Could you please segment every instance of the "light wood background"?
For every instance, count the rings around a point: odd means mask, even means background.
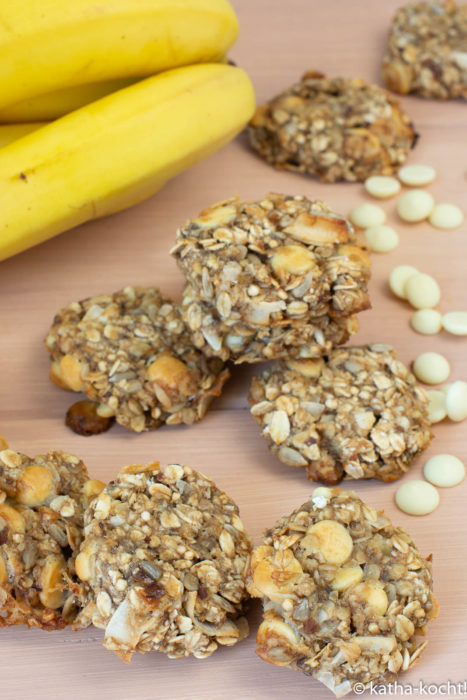
[[[126,212],[78,228],[0,264],[0,429],[13,447],[32,456],[56,448],[78,453],[94,476],[108,481],[124,464],[154,460],[187,463],[207,473],[238,502],[246,528],[258,544],[263,529],[307,499],[312,487],[302,471],[287,467],[270,455],[248,410],[247,391],[253,368],[235,368],[223,395],[201,423],[191,427],[170,427],[139,436],[118,427],[103,435],[86,439],[75,435],[63,425],[64,414],[73,397],[48,381],[49,360],[41,342],[56,310],[72,300],[103,292],[111,292],[127,284],[156,285],[169,295],[179,296],[183,280],[168,252],[177,226],[211,203],[238,193],[241,197],[255,199],[272,190],[324,199],[336,210],[346,215],[353,206],[367,199],[361,184],[322,185],[311,178],[275,171],[250,152],[243,135],[214,156],[174,180],[150,200]],[[18,627],[0,630],[0,697],[4,700],[26,700],[30,698],[124,700],[284,700],[292,696],[329,700],[331,693],[311,678],[262,662],[254,653],[259,611],[254,603],[251,614],[251,636],[236,647],[221,649],[207,660],[169,660],[158,654],[136,655],[130,667],[101,646],[102,631],[48,633]],[[230,56],[250,73],[260,102],[280,92],[310,68],[380,82],[379,66],[389,22],[399,0],[352,0],[232,0],[241,24],[241,36]],[[418,665],[399,679],[410,684],[458,682],[467,678],[467,546],[465,542],[467,483],[443,491],[437,512],[417,519],[399,512],[392,501],[397,485],[371,481],[354,485],[360,496],[409,529],[423,554],[433,553],[435,588],[441,607],[440,617],[429,626],[429,645]],[[467,339],[442,334],[432,337],[416,335],[409,327],[410,308],[390,295],[387,280],[392,267],[405,262],[435,276],[442,288],[441,310],[467,309],[467,225],[455,232],[436,231],[427,224],[403,225],[396,219],[394,200],[383,203],[389,220],[400,231],[401,246],[391,254],[375,255],[371,285],[372,310],[361,315],[361,330],[354,342],[392,342],[407,363],[426,350],[442,351],[452,364],[452,379],[467,379]],[[467,104],[434,102],[410,97],[402,101],[422,136],[409,162],[433,164],[438,172],[438,180],[429,188],[437,200],[453,202],[466,209]],[[448,452],[467,460],[466,425],[445,423],[434,427],[436,437],[426,454],[416,462],[408,478],[419,477],[427,455]]]

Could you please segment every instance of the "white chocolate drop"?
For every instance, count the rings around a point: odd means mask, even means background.
[[[467,311],[454,311],[446,313],[442,317],[442,324],[444,329],[448,332],[455,335],[467,335]]]
[[[465,477],[465,467],[461,460],[454,455],[446,454],[440,454],[432,457],[425,463],[423,472],[426,479],[431,483],[439,487],[452,487],[460,483]]]
[[[415,267],[408,265],[400,265],[393,269],[390,275],[389,284],[391,290],[398,298],[406,299],[405,292],[405,287],[406,283],[410,277],[420,272]]]
[[[393,228],[383,225],[379,225],[377,226],[371,226],[365,230],[365,236],[367,244],[372,251],[382,253],[388,252],[396,248],[399,243],[399,236]]]
[[[430,184],[436,177],[436,170],[430,166],[413,164],[415,165],[408,165],[401,168],[398,172],[398,179],[405,185],[410,186],[421,187]]]
[[[467,382],[459,380],[450,384],[446,392],[445,399],[447,415],[450,420],[457,422],[464,421],[467,417]]]
[[[410,320],[410,326],[418,333],[426,335],[434,335],[440,332],[442,328],[442,318],[441,313],[434,309],[428,308],[424,308],[414,312]]]
[[[426,391],[429,399],[427,410],[429,419],[432,424],[440,422],[447,416],[446,401],[446,395],[444,391],[431,389]]]
[[[386,220],[386,215],[383,209],[377,205],[370,203],[365,203],[358,205],[350,212],[349,217],[350,220],[354,225],[365,229],[370,227],[384,224]]]
[[[441,354],[434,352],[425,352],[417,357],[413,364],[413,370],[416,377],[421,381],[427,384],[438,384],[446,381],[450,373],[450,366],[448,360]]]
[[[401,189],[400,183],[395,177],[376,175],[366,179],[364,185],[367,192],[374,197],[383,199],[395,196]]]
[[[415,189],[401,196],[397,204],[397,211],[401,219],[410,223],[420,222],[428,218],[434,207],[434,200],[431,194],[423,190]]]
[[[404,291],[406,298],[413,307],[419,309],[431,309],[439,303],[441,296],[441,291],[438,284],[434,278],[429,275],[423,273],[419,273],[409,277],[405,283]]]
[[[432,512],[438,507],[440,499],[438,492],[434,486],[426,481],[418,480],[412,480],[406,482],[400,486],[396,492],[395,498],[397,506],[404,512],[411,515],[425,515]]]
[[[447,203],[440,203],[435,205],[429,217],[429,220],[432,226],[441,229],[454,229],[460,227],[464,220],[464,215],[462,211],[458,206]]]

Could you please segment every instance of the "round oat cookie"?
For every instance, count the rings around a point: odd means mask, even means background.
[[[246,593],[243,575],[251,547],[250,539],[245,533],[235,503],[208,478],[190,467],[173,464],[161,468],[158,462],[146,466],[134,465],[124,468],[86,512],[85,538],[76,561],[76,571],[88,589],[88,603],[75,623],[78,628],[91,623],[105,630],[104,646],[129,662],[134,652],[162,651],[173,659],[192,655],[198,658],[206,658],[220,645],[233,645],[248,635],[248,625],[242,611]]]
[[[212,399],[219,394],[229,374],[218,358],[208,359],[192,345],[188,331],[181,317],[180,307],[153,288],[127,287],[111,295],[94,296],[83,301],[71,303],[57,314],[44,343],[52,358],[51,379],[64,389],[84,392],[88,398],[100,404],[96,412],[103,417],[115,416],[117,422],[135,432],[155,429],[162,424],[193,423],[204,416]],[[81,423],[79,415],[73,418],[73,424]],[[92,431],[92,426],[87,425],[87,435]]]
[[[290,355],[316,357],[346,341],[358,328],[355,314],[369,307],[367,288],[371,264],[368,254],[353,243],[353,230],[350,224],[321,201],[312,201],[303,196],[269,194],[260,202],[244,202],[232,199],[213,205],[178,230],[176,246],[171,250],[188,282],[184,292],[184,319],[191,330],[193,343],[209,356],[217,356],[237,362],[256,362]]]
[[[312,360],[290,360],[276,364],[252,380],[250,391],[251,413],[259,424],[271,450],[283,463],[297,467],[306,467],[308,478],[330,485],[338,483],[342,478],[351,479],[375,478],[384,481],[394,481],[406,473],[415,457],[427,447],[431,438],[427,396],[407,367],[397,359],[395,351],[389,346],[378,344],[337,348],[326,357]]]
[[[432,590],[431,557],[422,557],[409,534],[401,528],[393,526],[385,515],[364,504],[354,492],[318,487],[306,503],[278,521],[264,534],[263,544],[254,549],[247,575],[247,586],[251,596],[263,598],[263,620],[257,634],[257,654],[268,662],[302,671],[321,681],[339,697],[364,686],[393,682],[400,671],[411,668],[428,642],[418,640],[416,636],[425,634],[427,623],[437,615],[437,603]]]
[[[89,480],[86,467],[80,459],[68,453],[57,451],[31,458],[10,449],[0,451],[0,626],[24,624],[49,630],[60,629],[73,620],[79,607],[77,591],[78,581],[75,575],[74,560],[82,539],[83,514],[90,501],[105,486],[101,481]]]
[[[390,89],[401,94],[414,93],[426,97],[441,99],[460,98],[467,98],[467,3],[457,5],[453,0],[444,2],[421,2],[408,4],[399,8],[393,18],[386,50],[383,60],[383,77],[386,84]]]
[[[249,132],[251,145],[269,163],[278,168],[313,174],[324,182],[349,181],[363,181],[374,174],[390,175],[406,160],[409,150],[414,147],[417,136],[409,116],[403,111],[395,98],[378,86],[366,84],[361,78],[328,78],[317,71],[306,72],[300,81],[270,101],[258,108],[250,123]]]

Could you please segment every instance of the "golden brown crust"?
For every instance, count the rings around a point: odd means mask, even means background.
[[[416,134],[410,119],[391,94],[375,85],[368,85],[362,79],[328,78],[314,71],[308,71],[302,80],[259,108],[250,123],[249,132],[251,144],[265,160],[276,167],[315,175],[320,179],[327,182],[364,180],[371,175],[393,173],[406,159],[416,140]]]
[[[230,373],[218,358],[207,358],[192,345],[189,333],[181,317],[181,308],[154,288],[127,287],[111,295],[102,295],[69,304],[57,314],[45,342],[52,359],[51,379],[62,388],[84,392],[91,401],[98,403],[97,414],[104,418],[114,417],[117,422],[136,432],[155,429],[163,424],[191,424],[204,416],[214,396],[218,396]]]
[[[401,94],[414,93],[426,97],[441,99],[467,98],[467,4],[463,3],[458,5],[452,0],[445,2],[421,2],[404,5],[398,9],[393,19],[389,35],[388,43],[383,60],[383,79],[390,89]]]
[[[356,313],[369,307],[367,286],[370,273],[370,261],[367,255],[354,244],[352,226],[342,217],[336,214],[323,202],[304,197],[270,193],[259,202],[243,202],[233,199],[213,205],[178,230],[176,246],[171,250],[188,282],[184,290],[184,318],[192,334],[192,342],[207,355],[240,362],[256,362],[290,355],[311,357],[321,355],[346,340],[358,328]]]
[[[263,544],[253,551],[247,575],[247,585],[251,596],[262,598],[264,619],[257,633],[257,653],[261,658],[274,664],[299,670],[320,680],[339,697],[349,692],[358,684],[365,686],[394,682],[399,672],[415,664],[427,643],[418,639],[425,634],[427,623],[437,615],[438,606],[432,592],[431,557],[423,559],[408,533],[401,528],[393,526],[386,516],[363,503],[354,492],[320,487],[314,491],[310,499],[290,515],[282,518],[264,534]]]
[[[308,478],[329,485],[336,485],[342,478],[351,479],[374,478],[388,482],[398,479],[406,473],[414,460],[429,444],[431,437],[430,425],[427,412],[428,398],[411,373],[397,358],[394,350],[387,345],[373,345],[337,348],[325,359],[284,361],[264,371],[262,375],[253,378],[250,391],[251,412],[258,423],[272,452],[287,465],[306,468]]]

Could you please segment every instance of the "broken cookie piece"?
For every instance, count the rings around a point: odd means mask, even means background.
[[[191,424],[204,416],[213,398],[219,395],[229,373],[218,358],[207,358],[192,345],[188,330],[181,317],[181,308],[154,288],[127,287],[111,295],[101,295],[70,304],[58,313],[44,343],[52,358],[51,378],[60,388],[83,393],[97,405],[95,419],[90,422],[94,409],[86,410],[86,415],[74,408],[67,420],[78,433],[83,429],[102,433],[102,426],[109,427],[111,419],[136,432],[155,429],[163,424]]]
[[[79,628],[91,623],[105,630],[104,646],[130,662],[133,652],[161,651],[173,659],[190,655],[200,658],[208,657],[219,645],[233,645],[248,635],[248,625],[243,610],[246,593],[243,575],[251,547],[250,539],[245,533],[235,503],[207,477],[188,466],[173,464],[162,467],[157,462],[146,466],[132,465],[123,469],[94,502],[86,513],[86,536],[76,561],[76,571],[83,582],[82,590],[88,602],[74,625]]]
[[[397,357],[395,351],[389,346],[378,344],[337,348],[326,358],[287,360],[268,368],[260,375],[253,378],[250,390],[251,413],[259,425],[271,451],[283,462],[291,466],[306,468],[308,478],[333,486],[342,479],[358,479],[375,478],[384,481],[394,481],[406,473],[414,460],[430,443],[431,435],[428,413],[428,397],[411,372]]]
[[[85,465],[79,458],[67,453],[54,451],[32,458],[10,449],[4,449],[0,454],[0,626],[23,624],[49,630],[60,629],[73,620],[79,608],[76,592],[75,557],[83,536],[83,520],[84,510],[105,485],[101,481],[89,480]]]
[[[368,255],[359,247],[353,244],[353,230],[350,224],[321,201],[312,201],[303,196],[291,196],[271,193],[259,202],[243,202],[233,199],[213,205],[178,230],[176,246],[171,251],[188,282],[184,292],[184,319],[192,334],[192,342],[208,356],[216,356],[236,362],[257,362],[285,356],[316,357],[328,352],[336,345],[345,342],[358,328],[356,314],[369,307],[368,284],[371,263]]]
[[[257,634],[257,655],[270,663],[299,670],[320,680],[339,698],[355,689],[361,693],[366,686],[395,682],[399,673],[414,665],[428,642],[417,638],[426,634],[426,624],[437,615],[437,604],[433,591],[430,557],[422,557],[409,534],[401,528],[392,525],[386,516],[363,503],[354,492],[318,487],[310,499],[290,515],[282,518],[266,532],[262,544],[253,551],[247,575],[247,586],[251,595],[263,599],[263,620]]]
[[[386,84],[391,90],[402,94],[413,93],[426,97],[441,99],[467,98],[467,3],[457,4],[452,0],[444,2],[420,2],[404,5],[398,9],[392,21],[387,48],[383,60],[383,77]]]
[[[410,150],[415,144],[417,136],[410,118],[401,108],[397,100],[379,86],[367,84],[360,78],[351,79],[342,77],[328,78],[319,72],[312,71],[305,73],[301,81],[258,108],[249,125],[250,142],[255,150],[269,163],[278,168],[316,175],[319,179],[326,182],[347,181],[363,181],[373,175],[389,175],[396,171],[406,159]]]

